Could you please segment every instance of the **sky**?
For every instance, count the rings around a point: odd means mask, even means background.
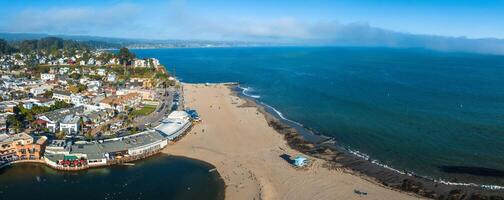
[[[12,32],[87,35],[128,38],[161,39],[239,40],[244,41],[331,44],[335,43],[348,44],[357,43],[367,45],[382,44],[394,46],[412,42],[417,43],[443,38],[450,41],[487,38],[504,39],[504,1],[495,0],[491,1],[445,0],[390,0],[386,1],[372,0],[277,0],[234,1],[226,0],[160,0],[138,1],[99,0],[73,1],[49,0],[44,1],[32,0],[14,1],[0,0],[2,11],[0,15],[0,32]],[[448,46],[446,42],[440,45]]]

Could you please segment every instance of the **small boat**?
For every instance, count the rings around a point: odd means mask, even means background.
[[[123,163],[120,165],[129,166],[133,166],[136,164],[132,163]]]
[[[216,171],[216,168],[214,168],[207,171],[210,173]]]

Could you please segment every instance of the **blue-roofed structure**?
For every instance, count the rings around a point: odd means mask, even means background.
[[[308,159],[306,157],[302,156],[296,156],[294,160],[294,165],[297,167],[303,167],[307,165],[308,163]]]

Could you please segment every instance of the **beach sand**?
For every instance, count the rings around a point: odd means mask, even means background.
[[[163,150],[164,153],[203,160],[214,165],[226,184],[225,199],[286,199],[290,200],[299,199],[380,199],[418,199],[418,197],[402,192],[392,190],[364,178],[339,170],[330,170],[323,167],[324,160],[309,157],[314,163],[306,169],[295,169],[279,155],[286,154],[294,156],[302,153],[291,149],[281,135],[268,125],[265,116],[255,107],[241,107],[246,101],[235,96],[227,86],[219,84],[208,86],[201,84],[184,84],[184,97],[186,107],[196,109],[200,114],[202,121],[193,127],[191,131],[179,141],[169,146]],[[367,195],[354,194],[354,189],[367,193]]]

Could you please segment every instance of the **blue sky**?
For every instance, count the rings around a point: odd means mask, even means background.
[[[504,1],[471,1],[397,0],[381,1],[365,0],[359,1],[309,0],[259,0],[251,1],[199,0],[104,1],[93,0],[83,1],[60,1],[56,0],[40,1],[33,0],[13,1],[1,0],[0,32],[20,32],[91,35],[130,38],[169,39],[247,40],[254,41],[293,42],[297,41],[322,43],[339,40],[349,41],[354,32],[368,40],[389,33],[421,34],[454,37],[481,38],[504,38]],[[376,36],[376,31],[382,35]]]

